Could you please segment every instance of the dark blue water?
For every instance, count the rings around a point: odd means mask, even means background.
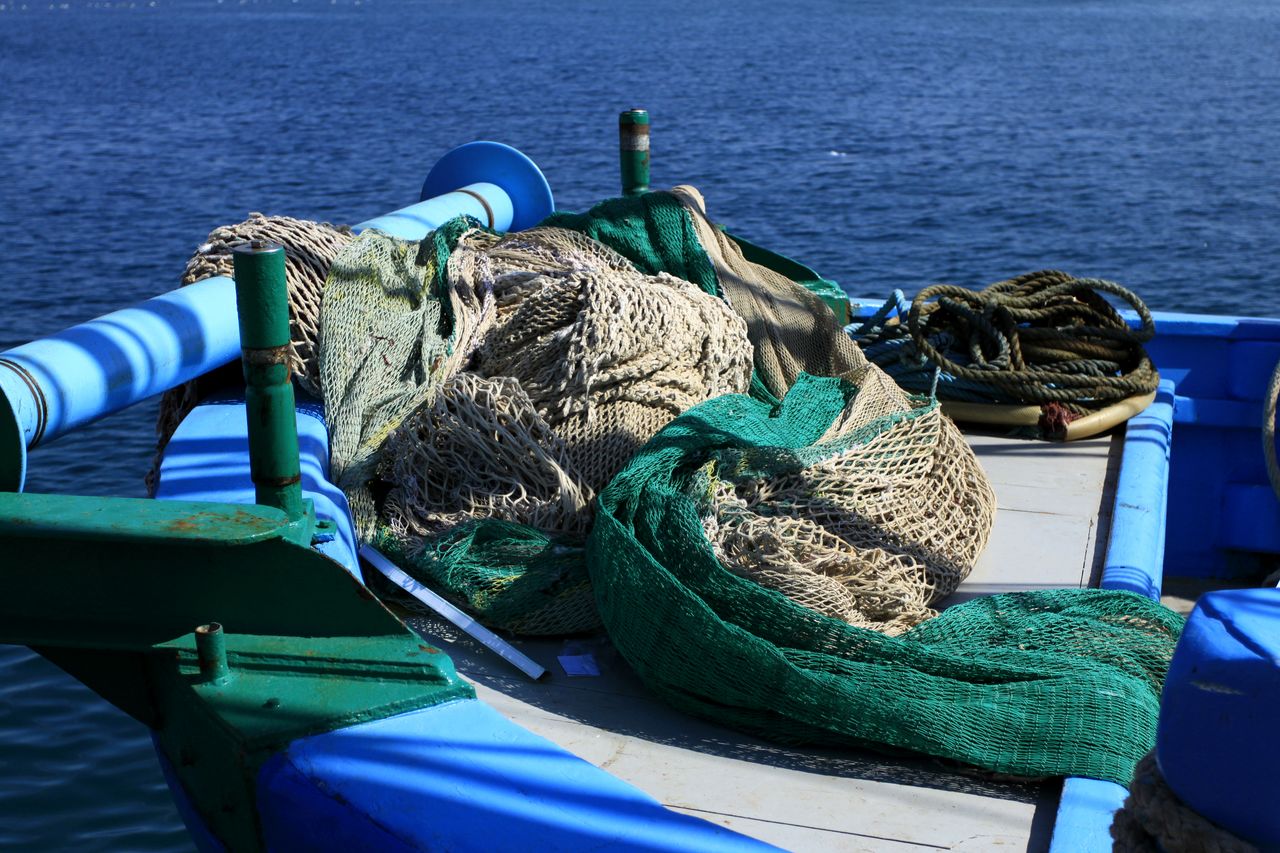
[[[292,2],[0,2],[0,350],[173,287],[189,252],[213,227],[257,210],[352,223],[412,201],[433,160],[455,144],[488,137],[518,145],[543,167],[563,208],[583,208],[617,187],[615,115],[639,105],[653,112],[654,184],[695,183],[705,192],[712,214],[754,240],[805,261],[862,296],[946,280],[972,286],[1043,266],[1117,279],[1159,309],[1280,315],[1280,6],[1271,2],[849,2],[427,2],[296,0]],[[0,647],[0,849],[160,850],[189,846],[159,777],[144,730],[23,649]],[[38,451],[31,460],[30,491],[139,495],[152,447],[153,402]]]

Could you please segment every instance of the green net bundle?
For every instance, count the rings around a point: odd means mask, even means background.
[[[852,450],[873,453],[908,421],[894,413],[859,425],[834,441],[821,438],[829,426],[856,405],[858,388],[838,380],[802,377],[778,410],[744,396],[721,397],[693,409],[668,425],[604,490],[589,545],[588,562],[600,612],[613,643],[650,688],[672,704],[688,712],[776,740],[901,748],[1017,776],[1076,775],[1127,783],[1135,763],[1153,743],[1161,683],[1183,620],[1158,604],[1130,593],[1089,590],[1036,591],[974,599],[894,637],[826,616],[725,567],[706,533],[706,519],[717,512],[715,493],[708,481],[727,466],[734,476],[792,472]],[[785,499],[771,511],[786,516]]]

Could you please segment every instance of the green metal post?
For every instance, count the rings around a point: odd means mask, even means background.
[[[229,683],[231,675],[227,656],[225,635],[221,624],[214,622],[197,627],[194,632],[196,644],[198,666],[202,677],[207,682],[218,685],[224,685]]]
[[[649,191],[650,173],[650,150],[649,146],[650,126],[649,114],[644,109],[632,109],[619,114],[619,134],[622,188],[624,196],[636,196]]]
[[[234,272],[246,392],[250,465],[257,503],[282,509],[291,521],[306,516],[302,495],[294,394],[287,358],[290,335],[284,249],[261,240],[233,249]]]

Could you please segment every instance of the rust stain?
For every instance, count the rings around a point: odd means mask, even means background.
[[[230,527],[248,528],[247,532],[265,531],[274,528],[267,519],[246,510],[236,510],[229,514],[217,511],[208,511],[195,513],[164,522],[159,529],[174,534],[192,534],[207,530],[226,529]]]

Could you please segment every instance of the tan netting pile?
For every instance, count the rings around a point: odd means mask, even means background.
[[[435,580],[493,623],[496,610],[512,611],[496,623],[530,633],[529,607],[506,607],[517,578],[520,594],[537,585],[525,572],[490,571],[494,553],[477,554],[474,526],[489,524],[480,541],[492,543],[493,522],[509,522],[577,542],[572,569],[587,590],[579,546],[590,528],[593,497],[648,439],[672,418],[704,399],[749,388],[752,352],[742,320],[722,301],[674,275],[641,273],[618,253],[573,231],[543,227],[502,238],[458,222],[418,245],[371,233],[336,262],[323,308],[325,339],[322,379],[331,433],[333,476],[349,495],[362,538],[372,538],[428,575],[456,568],[474,579]],[[580,602],[567,602],[563,620],[539,615],[536,632],[563,633],[599,624],[588,598],[587,606],[586,622]],[[557,560],[551,584],[564,581],[565,560]]]
[[[318,347],[320,306],[329,269],[340,249],[355,239],[348,227],[253,212],[241,223],[215,228],[188,261],[180,284],[184,286],[212,277],[233,275],[232,248],[257,240],[281,244],[285,250],[291,338],[288,365],[301,386],[312,394],[319,395]],[[201,399],[205,390],[198,378],[162,395],[156,428],[157,448],[152,467],[146,478],[148,492],[154,495],[161,457],[170,437],[184,418]],[[226,368],[239,375],[238,363]]]
[[[951,594],[970,571],[986,543],[993,520],[996,499],[972,452],[948,419],[926,401],[910,399],[877,368],[868,365],[856,373],[859,391],[814,447],[835,446],[873,424],[892,424],[873,436],[808,465],[765,476],[719,464],[708,471],[711,494],[702,526],[722,563],[732,571],[778,591],[808,608],[851,624],[896,634],[938,614],[930,606]]]
[[[484,572],[484,562],[522,561],[529,547],[555,550],[560,574],[590,530],[595,497],[645,442],[676,416],[714,396],[748,392],[776,404],[801,374],[856,377],[864,387],[854,407],[828,430],[832,439],[917,406],[865,360],[818,297],[773,270],[746,260],[735,241],[711,223],[698,190],[684,186],[670,193],[603,205],[583,217],[559,216],[552,225],[501,237],[458,219],[416,244],[371,231],[354,244],[350,233],[327,225],[253,214],[244,223],[215,230],[189,263],[184,282],[231,272],[231,247],[256,238],[285,244],[293,330],[291,364],[301,386],[325,398],[331,436],[332,478],[348,495],[361,538],[378,540],[409,563]],[[946,418],[934,411],[899,423],[875,441],[785,475],[754,478],[718,470],[709,488],[716,497],[705,519],[707,532],[726,566],[823,614],[894,633],[933,615],[930,605],[956,588],[985,543],[993,508],[992,493],[973,456]],[[192,388],[167,398],[160,428],[165,436],[195,400]],[[506,536],[515,528],[491,527],[476,540],[472,528],[488,521],[530,527],[548,540]],[[490,598],[506,595],[519,570],[483,579]],[[581,612],[561,624],[538,617],[539,630],[566,630],[584,625]],[[494,605],[457,589],[454,597],[491,617]],[[478,542],[520,553],[477,553]],[[579,563],[568,574],[586,576]]]
[[[549,426],[564,440],[567,456],[593,492],[602,489],[640,446],[675,416],[709,397],[746,390],[750,382],[752,350],[743,322],[729,307],[689,282],[666,273],[643,275],[617,253],[570,230],[542,227],[508,237],[498,244],[492,277],[479,276],[479,286],[492,289],[499,305],[496,320],[477,353],[475,369],[485,376],[514,376]],[[570,264],[568,270],[548,272],[539,261],[547,253]]]
[[[529,524],[545,532],[583,536],[589,531],[591,500],[642,444],[675,416],[711,396],[747,390],[751,372],[751,349],[741,320],[723,303],[673,275],[644,276],[613,251],[572,231],[543,227],[509,236],[496,243],[471,247],[465,234],[449,260],[449,279],[493,295],[498,308],[474,352],[470,371],[456,374],[387,441],[381,480],[392,485],[383,513],[396,531],[423,537],[436,536],[468,518],[497,518]]]
[[[954,426],[932,407],[919,417],[906,417],[920,407],[863,358],[820,299],[782,275],[745,259],[736,243],[708,221],[700,194],[688,187],[646,198],[643,218],[632,201],[501,238],[457,220],[418,245],[371,233],[352,246],[335,263],[324,304],[322,378],[330,426],[335,480],[349,494],[359,531],[491,624],[530,632],[530,609],[539,633],[589,628],[583,620],[580,545],[591,528],[595,497],[650,438],[675,417],[707,399],[747,391],[776,403],[802,374],[844,376],[862,385],[855,404],[827,429],[831,441],[898,418],[877,440],[792,472],[755,477],[717,470],[710,488],[718,498],[704,521],[725,565],[826,615],[887,632],[899,632],[934,614],[929,606],[955,589],[985,544],[995,507],[990,485]],[[542,599],[549,585],[572,589],[563,620],[550,617]],[[535,582],[523,568],[534,557],[547,563],[550,575]],[[525,538],[522,525],[544,538]]]

